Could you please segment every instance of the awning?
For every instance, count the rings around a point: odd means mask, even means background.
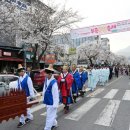
[[[23,59],[10,57],[2,57],[1,56],[0,61],[14,61],[19,62],[23,62]]]

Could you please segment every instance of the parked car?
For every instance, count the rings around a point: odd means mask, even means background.
[[[43,89],[43,85],[45,80],[45,73],[44,69],[40,69],[42,70],[32,70],[31,79],[32,77],[34,88],[37,90],[42,90]],[[58,78],[60,73],[59,72],[55,70],[54,76],[57,80]]]
[[[7,91],[11,88],[16,88],[17,86],[17,84],[18,76],[11,74],[0,74],[0,93]]]
[[[19,77],[15,75],[11,74],[0,74],[0,95],[4,92],[6,92],[13,88],[17,88],[17,84],[18,80]],[[41,96],[34,88],[34,92],[37,99],[38,98]]]

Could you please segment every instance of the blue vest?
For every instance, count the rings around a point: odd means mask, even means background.
[[[80,87],[81,86],[80,75],[78,71],[76,71],[73,75],[74,80],[72,86],[72,91],[73,95],[74,93],[78,93],[78,90]]]
[[[28,96],[29,98],[30,94],[27,82],[29,76],[28,77],[28,74],[19,85],[19,79],[18,82],[18,88],[20,88],[20,84],[21,84],[22,91],[23,90],[24,90],[26,94],[27,98]]]
[[[87,73],[83,71],[80,75],[81,83],[82,87],[84,85],[87,79]]]
[[[55,85],[53,84],[57,82],[56,79],[52,80],[49,85],[48,87],[47,84],[47,80],[46,78],[45,85],[45,90],[44,99],[43,103],[47,105],[53,105],[53,99],[52,90],[52,86]]]

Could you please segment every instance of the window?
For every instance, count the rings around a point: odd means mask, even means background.
[[[18,6],[21,6],[22,5],[21,1],[17,1]]]
[[[5,2],[11,3],[11,0],[5,0]]]
[[[14,3],[16,3],[16,0],[10,0]]]

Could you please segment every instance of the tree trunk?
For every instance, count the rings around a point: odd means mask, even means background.
[[[93,66],[93,63],[91,58],[89,58],[90,64],[90,66]]]
[[[38,45],[39,44],[35,44],[34,53],[34,55],[32,61],[33,61],[32,64],[32,69],[36,69],[40,67],[39,66],[37,62],[36,55],[37,57]]]
[[[40,64],[41,58],[42,58],[44,54],[47,49],[47,43],[45,43],[45,48],[46,49],[42,50],[42,52],[38,58],[37,63],[38,64]]]

